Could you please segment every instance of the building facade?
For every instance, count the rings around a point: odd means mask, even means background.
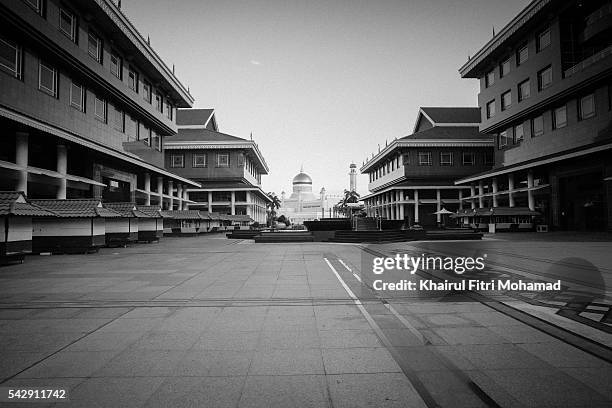
[[[398,220],[405,220],[409,225],[418,224],[425,226],[432,226],[442,222],[442,215],[436,213],[443,209],[454,212],[463,208],[463,197],[470,195],[469,187],[455,185],[454,180],[490,169],[493,163],[493,142],[490,137],[479,133],[478,126],[480,115],[478,108],[456,108],[431,107],[420,109],[415,124],[413,134],[394,140],[365,162],[360,171],[369,175],[368,195],[363,197],[367,216]]]
[[[333,204],[329,201],[330,199],[324,187],[320,191],[317,197],[313,192],[313,182],[311,177],[301,167],[300,172],[292,179],[292,192],[288,198],[283,190],[281,194],[281,206],[277,212],[279,215],[283,215],[289,219],[292,224],[303,224],[304,221],[311,221],[327,217],[331,217],[330,209]]]
[[[477,203],[478,208],[497,207],[527,207],[540,213],[539,222],[556,229],[585,230],[612,229],[612,3],[608,0],[534,0],[460,68],[461,77],[478,79],[480,83],[478,102],[482,113],[480,133],[495,135],[495,165],[492,170],[457,180],[457,186],[470,186],[471,195],[462,197],[464,201]]]
[[[213,109],[178,109],[177,114],[178,135],[164,139],[165,157],[165,165],[168,170],[181,176],[201,184],[201,187],[188,189],[189,209],[196,209],[233,215],[249,215],[255,222],[266,223],[266,207],[270,200],[261,187],[261,176],[269,173],[269,169],[256,143],[252,140],[248,140],[219,132]]]
[[[0,3],[0,125],[3,131],[0,141],[0,190],[21,190],[30,198],[96,198],[105,201],[130,201],[145,205],[155,204],[167,208],[180,207],[186,202],[185,189],[199,184],[163,169],[163,138],[176,133],[175,114],[176,107],[191,107],[194,99],[116,5],[109,0],[64,1],[54,0],[24,0]]]

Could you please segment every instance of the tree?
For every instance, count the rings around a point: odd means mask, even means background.
[[[344,190],[344,197],[335,206],[338,213],[342,214],[346,216],[350,215],[350,209],[348,204],[353,203],[359,203],[360,195],[356,191],[348,190]]]
[[[271,226],[276,215],[276,209],[280,208],[281,204],[281,202],[277,195],[273,192],[270,192],[266,195],[269,197],[271,201],[266,204],[266,206],[269,210],[268,225]]]

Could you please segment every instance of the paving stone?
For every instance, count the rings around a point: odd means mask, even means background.
[[[330,374],[357,373],[399,372],[400,368],[385,348],[353,348],[351,349],[322,349],[323,360],[325,367],[325,373]]]
[[[325,380],[325,376],[319,375],[264,376],[253,375],[247,378],[239,404],[239,408],[275,408],[298,407],[330,407]]]

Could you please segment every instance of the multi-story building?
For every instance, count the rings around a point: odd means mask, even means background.
[[[261,176],[267,174],[269,170],[256,142],[219,132],[213,109],[178,109],[177,116],[178,134],[164,140],[165,158],[166,168],[181,176],[202,184],[200,188],[188,188],[187,193],[190,201],[189,208],[234,215],[248,215],[255,221],[263,224],[266,220],[266,207],[270,199],[261,187]]]
[[[493,142],[491,137],[478,133],[478,124],[480,117],[479,108],[422,107],[418,113],[413,134],[394,140],[365,162],[360,171],[369,175],[369,194],[362,197],[368,216],[379,216],[387,219],[405,220],[410,224],[432,226],[442,221],[442,214],[433,214],[443,209],[454,212],[462,208],[462,198],[469,195],[469,187],[455,185],[454,180],[490,169],[493,163]]]
[[[482,116],[479,132],[495,136],[495,166],[491,171],[464,177],[456,185],[471,186],[473,193],[462,200],[478,201],[478,207],[528,207],[541,213],[540,222],[558,229],[612,229],[612,3],[608,0],[534,0],[460,68],[462,78],[474,78],[480,81],[478,100]]]
[[[176,107],[191,107],[194,99],[116,5],[110,0],[17,0],[0,3],[0,126],[2,133],[0,140],[0,190],[21,190],[30,198],[97,198],[106,201],[130,201],[148,205],[153,203],[170,209],[175,202],[180,208],[184,202],[186,187],[200,187],[197,183],[163,169],[163,138],[176,133],[175,115]]]

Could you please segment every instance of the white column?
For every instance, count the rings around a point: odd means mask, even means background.
[[[441,209],[441,194],[440,189],[436,189],[436,203],[437,211],[439,212]],[[438,223],[440,223],[442,221],[441,214],[436,214],[437,222]]]
[[[208,211],[211,212],[213,211],[212,198],[212,193],[210,190],[208,193]]]
[[[252,218],[256,218],[252,215],[253,213],[253,205],[251,201],[251,195],[250,191],[246,191],[246,204],[247,202],[246,209],[246,214]]]
[[[59,183],[58,188],[56,194],[56,199],[66,199],[67,189],[67,181],[66,177],[67,171],[67,147],[62,144],[57,144],[57,160],[56,169],[63,177],[59,179]]]
[[[235,191],[232,191],[231,194],[231,215],[235,215]]]
[[[173,180],[168,180],[168,195],[170,196],[169,203],[169,209],[172,210],[173,210],[174,198],[173,200],[174,192],[174,184]]]
[[[144,172],[144,189],[146,193],[145,204],[146,205],[151,205],[150,195],[151,191],[151,180],[150,173],[146,172],[145,174]]]
[[[184,194],[183,190],[183,186],[184,185],[180,184],[177,186],[177,190],[178,202],[179,203],[178,208],[179,210],[183,210],[184,208],[184,203],[183,198],[184,200],[183,194]]]
[[[402,203],[403,204],[399,204],[399,218],[400,220],[404,220],[405,215],[404,212],[404,204]]]
[[[419,191],[415,189],[414,192],[414,202],[415,200],[414,209],[414,223],[419,223]]]
[[[514,193],[513,194],[514,188],[514,173],[509,173],[508,176],[508,186],[509,194],[508,192],[509,202],[509,206],[514,208],[515,204]]]
[[[473,198],[476,194],[475,189],[475,187],[473,183],[470,186],[470,196],[472,197],[470,200],[471,205],[471,209],[475,209],[476,208],[475,203],[475,199]]]
[[[483,204],[484,196],[483,198],[484,193],[484,189],[483,182],[484,181],[480,180],[478,186],[478,192],[479,196],[478,198],[479,208],[483,208]]]
[[[527,185],[528,189],[527,193],[528,197],[528,205],[530,210],[535,210],[535,202],[532,189],[534,186],[534,178],[533,171],[529,170],[527,176]]]
[[[497,197],[498,189],[498,183],[497,178],[494,177],[492,180],[492,190],[493,196],[492,194],[493,200],[493,207],[498,207],[498,195]]]
[[[17,191],[23,191],[27,196],[27,185],[28,175],[27,171],[28,161],[28,144],[29,134],[26,132],[16,132],[16,164],[22,168],[19,171],[18,181],[17,186]]]
[[[159,197],[159,204],[162,209],[163,209],[163,177],[157,177],[157,193]]]
[[[462,210],[463,210],[463,190],[461,189],[458,190],[459,205],[459,209]]]

